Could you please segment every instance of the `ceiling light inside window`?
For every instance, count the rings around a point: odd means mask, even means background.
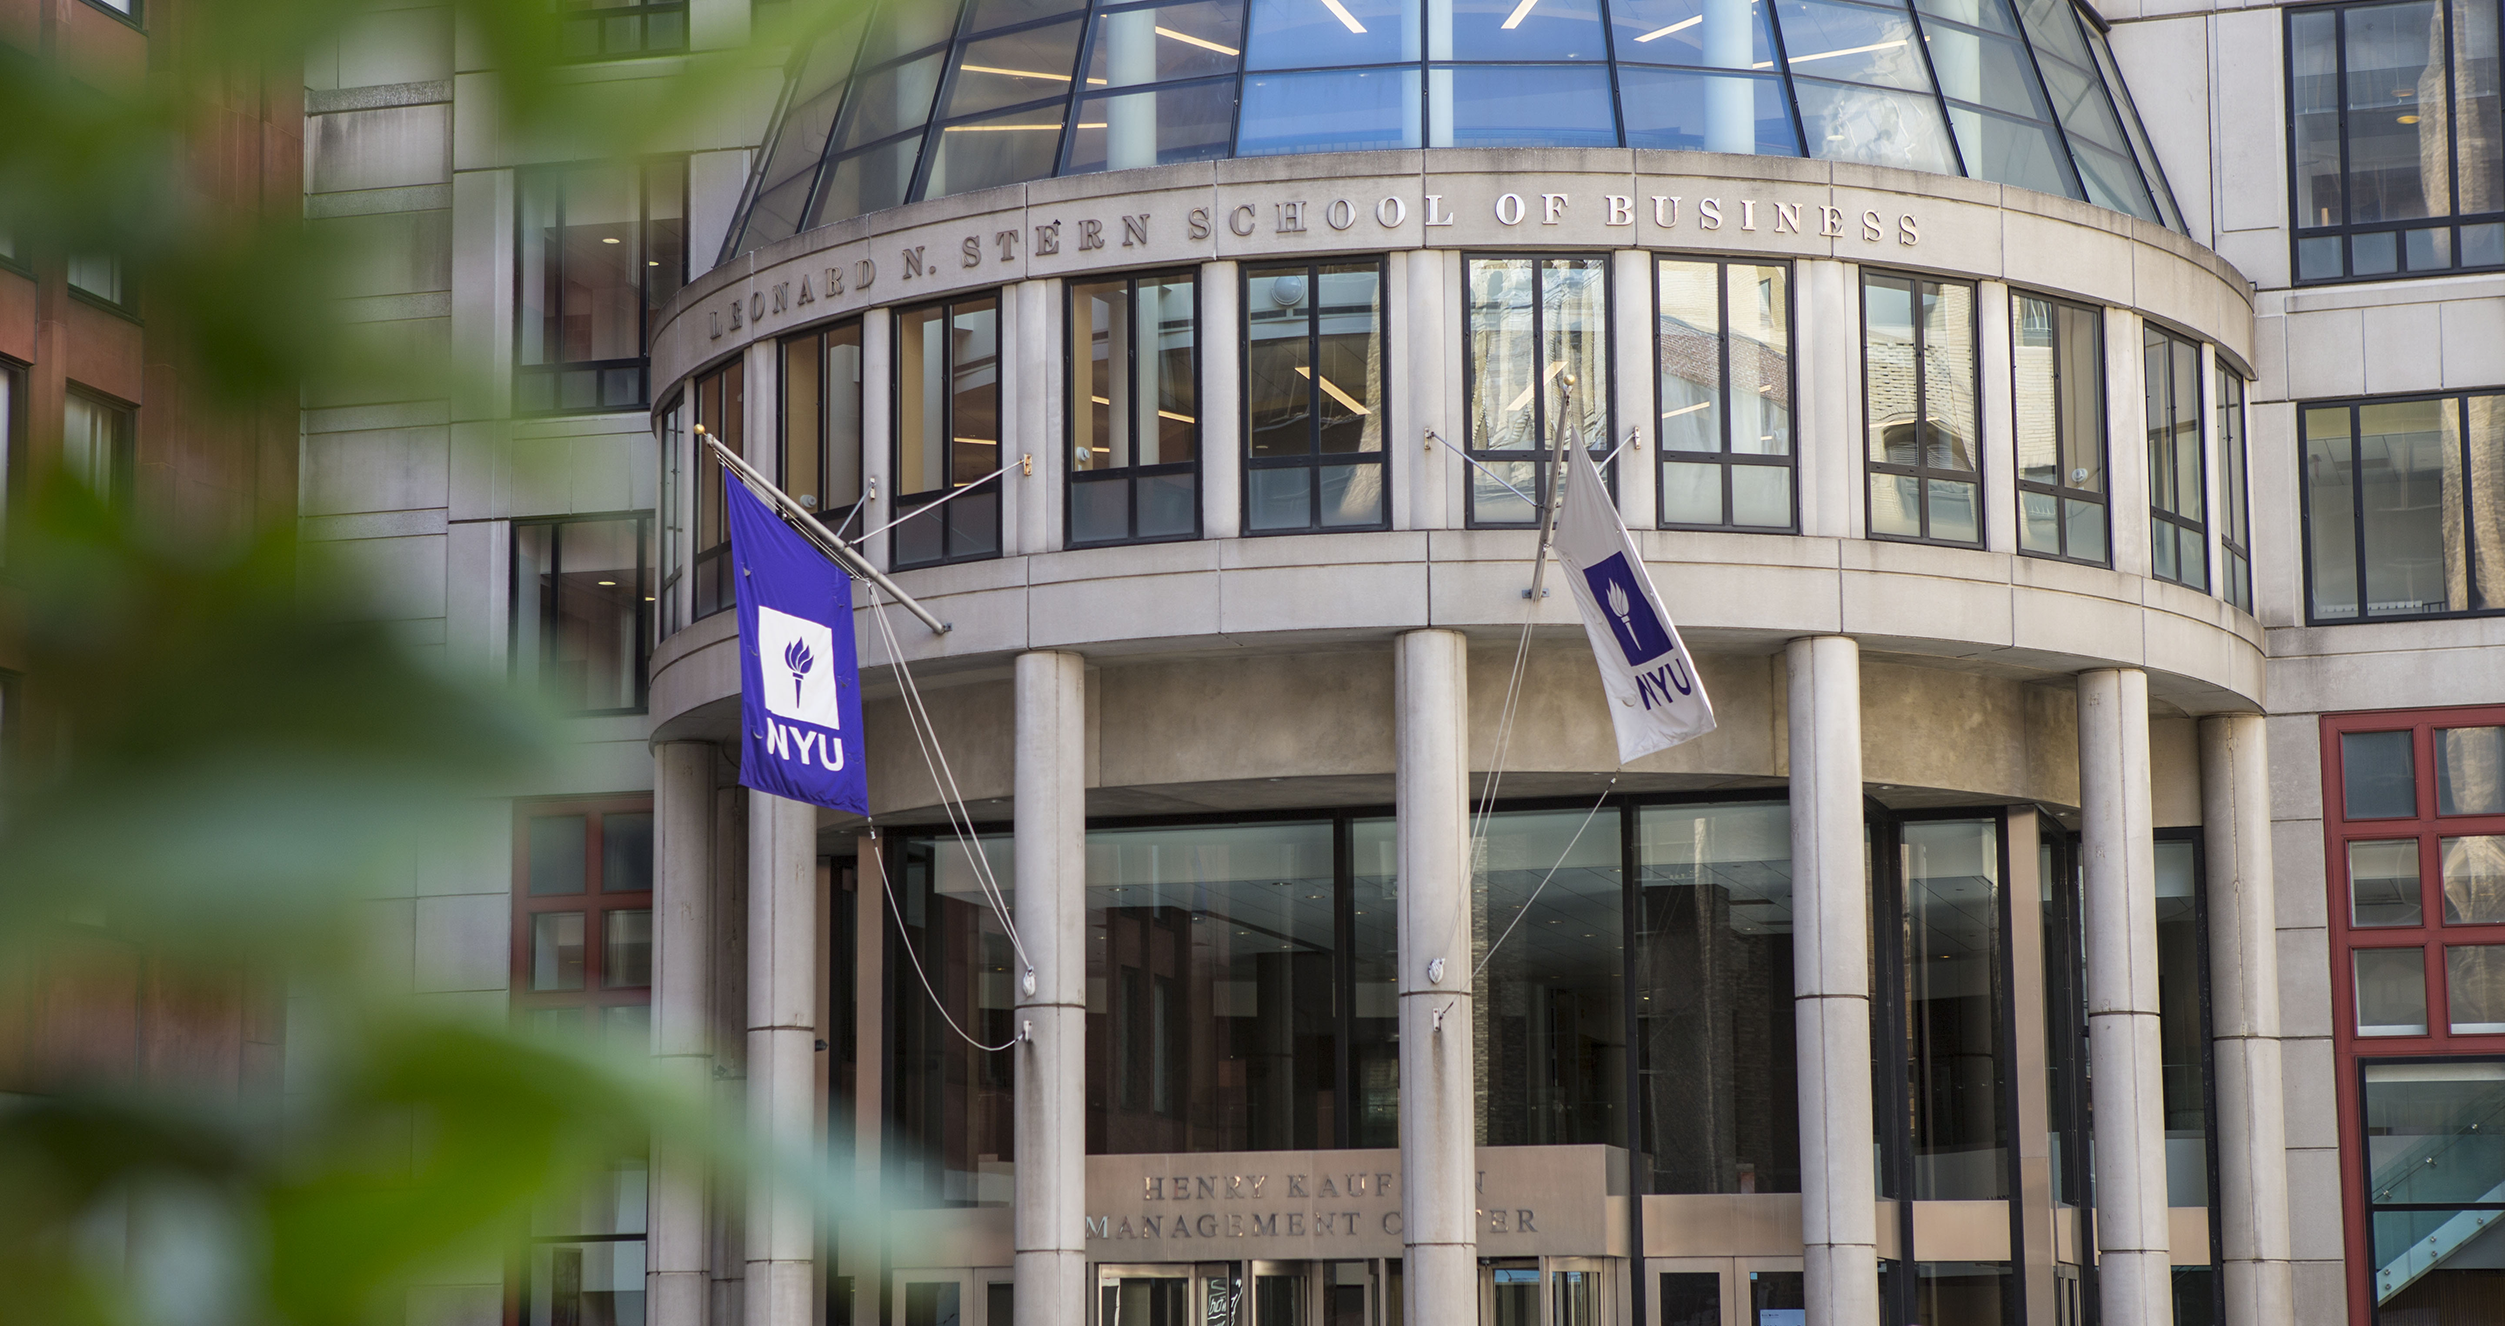
[[[623,243],[621,239],[617,237],[603,237],[601,241],[605,244],[618,244]]]

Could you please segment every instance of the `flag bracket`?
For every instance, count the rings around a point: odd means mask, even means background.
[[[934,634],[947,634],[954,624],[943,622],[831,531],[748,462],[708,433],[704,439],[719,462],[755,494],[770,504],[789,523],[831,561],[855,577],[869,581],[925,623]]]

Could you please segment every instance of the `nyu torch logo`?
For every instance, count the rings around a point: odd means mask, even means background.
[[[845,767],[845,744],[842,738],[840,691],[829,669],[819,664],[835,655],[832,629],[826,625],[761,605],[757,609],[758,660],[779,659],[789,684],[768,672],[761,697],[768,714],[764,736],[768,750],[778,758],[839,772]]]
[[[1646,709],[1672,704],[1694,690],[1694,679],[1684,658],[1675,651],[1668,631],[1637,581],[1624,553],[1612,555],[1586,568],[1583,574],[1595,600],[1607,608],[1609,630],[1635,674],[1638,695]]]

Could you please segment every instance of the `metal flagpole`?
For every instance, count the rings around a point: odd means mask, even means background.
[[[896,586],[888,577],[830,531],[810,513],[719,440],[707,432],[704,439],[720,462],[758,495],[768,501],[825,555],[851,574],[871,582],[928,625],[934,633],[946,633],[953,629]]]
[[[1571,373],[1560,376],[1560,416],[1549,483],[1542,503],[1540,533],[1533,583],[1530,594],[1534,607],[1542,601],[1544,576],[1554,532],[1555,516],[1562,491],[1571,407],[1571,392],[1576,380]]]

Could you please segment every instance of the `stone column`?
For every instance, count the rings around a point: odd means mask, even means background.
[[[2167,1326],[2172,1310],[2162,1080],[2152,811],[2146,673],[2136,669],[2097,669],[2078,674],[2078,700],[2084,909],[2100,1302],[2105,1326]]]
[[[1019,655],[1015,661],[1014,918],[1036,982],[1029,993],[1022,972],[1015,974],[1018,1025],[1030,1039],[1014,1047],[1015,1243],[1015,1326],[1054,1326],[1088,1319],[1088,1288],[1085,1243],[1085,791],[1086,695],[1083,656],[1040,650]]]
[[[2257,713],[2204,717],[2200,734],[2211,975],[2211,997],[2220,1187],[2214,1203],[2221,1220],[2227,1326],[2261,1326],[2294,1320],[2282,1066],[2266,721]]]
[[[666,742],[655,747],[655,880],[651,1023],[654,1071],[674,1089],[694,1099],[712,1092],[712,928],[711,887],[714,749],[708,742]],[[705,1326],[710,1295],[710,1250],[705,1163],[694,1149],[663,1140],[654,1145],[648,1219],[647,1321],[653,1326]]]
[[[855,1068],[852,1122],[853,1192],[864,1217],[845,1220],[838,1239],[839,1273],[854,1276],[854,1322],[869,1323],[879,1321],[880,1281],[887,1231],[878,1216],[883,1168],[883,1107],[887,1061],[885,960],[888,918],[886,839],[874,831],[857,835],[858,882],[855,897]]]
[[[1872,1087],[1868,891],[1865,861],[1858,645],[1850,636],[1819,636],[1792,640],[1786,648],[1794,895],[1794,952],[1806,1317],[1811,1326],[1870,1326],[1878,1321],[1876,1189]]]
[[[817,907],[815,807],[751,790],[749,798],[748,993],[748,1120],[751,1142],[783,1156],[809,1156],[817,1147],[815,1057],[818,953],[823,931]],[[744,1326],[809,1326],[815,1315],[816,1230],[806,1198],[767,1181],[750,1184],[745,1242]]]
[[[1238,262],[1213,260],[1200,266],[1201,331],[1200,384],[1201,519],[1204,538],[1235,538],[1241,531],[1243,444],[1242,310],[1243,278]]]
[[[1453,630],[1415,630],[1396,637],[1395,650],[1398,980],[1401,1102],[1399,1123],[1406,1321],[1421,1323],[1477,1321],[1474,1023],[1472,981],[1466,638]]]
[[[886,307],[873,307],[864,313],[862,321],[862,366],[863,388],[861,423],[862,450],[861,469],[866,503],[846,539],[858,539],[863,532],[879,528],[892,519],[894,480],[892,472],[894,411],[894,316]],[[890,539],[884,536],[868,540],[860,549],[867,560],[884,570],[889,564]]]

